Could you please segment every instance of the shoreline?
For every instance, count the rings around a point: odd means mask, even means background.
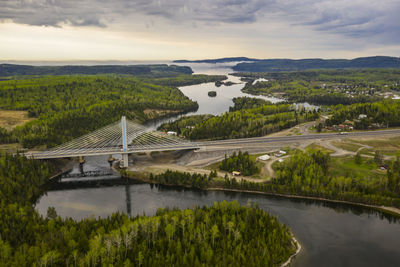
[[[273,196],[283,197],[285,198],[313,200],[324,202],[336,203],[356,206],[374,209],[375,210],[398,217],[400,218],[400,209],[395,207],[387,206],[380,206],[349,201],[343,200],[338,200],[319,197],[306,196],[287,194],[268,192],[248,190],[217,187],[195,188],[190,186],[178,185],[173,185],[163,184],[151,181],[147,179],[131,177],[127,175],[125,176],[121,174],[121,177],[128,179],[133,179],[140,182],[144,183],[153,184],[158,184],[166,186],[174,186],[191,189],[210,191],[220,191],[245,193],[258,194]]]
[[[305,196],[285,194],[267,192],[247,190],[236,189],[222,188],[215,187],[213,188],[206,188],[203,190],[216,191],[239,192],[245,193],[260,194],[264,195],[277,196],[287,198],[301,199],[314,200],[325,202],[337,203],[351,205],[358,206],[375,209],[376,210],[400,217],[400,209],[394,207],[380,206],[373,205],[354,202],[342,200],[337,200],[324,198]]]
[[[295,237],[293,233],[291,233],[292,235],[292,240],[294,244],[295,244],[297,248],[295,253],[290,256],[281,266],[282,267],[286,267],[290,265],[291,263],[300,252],[302,248],[301,244],[298,241]]]

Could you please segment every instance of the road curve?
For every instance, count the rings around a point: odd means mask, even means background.
[[[221,140],[209,141],[198,141],[197,143],[199,147],[218,146],[249,144],[269,143],[274,142],[296,142],[304,140],[331,139],[340,139],[356,137],[371,136],[375,136],[380,137],[384,135],[394,135],[398,134],[400,137],[400,129],[392,129],[388,130],[368,131],[350,132],[346,134],[330,133],[315,134],[301,135],[292,136],[274,137],[259,137],[236,139]]]

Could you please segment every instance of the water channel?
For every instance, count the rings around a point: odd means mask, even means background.
[[[96,183],[88,186],[67,186],[48,191],[37,203],[36,209],[45,216],[48,206],[54,206],[61,217],[71,217],[77,219],[81,219],[89,217],[106,217],[117,211],[125,212],[133,216],[141,214],[153,215],[158,208],[169,207],[189,208],[198,205],[211,205],[215,201],[230,201],[235,200],[244,205],[249,202],[255,202],[264,210],[275,215],[284,223],[290,227],[302,246],[302,250],[293,262],[293,266],[400,266],[400,221],[395,217],[370,209],[356,206],[301,200],[288,199],[255,194],[213,191],[200,191],[167,187],[156,187],[145,184],[131,184],[123,185],[116,183],[109,186],[98,186]],[[240,90],[244,84],[217,87],[212,83],[179,88],[188,96],[198,102],[200,107],[196,114],[202,114],[206,113],[219,114],[225,112],[232,103],[232,97],[244,95]],[[107,156],[89,157],[83,167],[85,171],[108,169]],[[209,66],[200,65],[191,67],[198,73],[217,74],[226,74],[229,68],[218,68],[214,69],[215,65]],[[213,99],[208,98],[207,93],[210,89],[217,91],[217,97]],[[119,180],[118,174],[107,178]],[[79,166],[75,166],[73,172],[80,172]],[[236,77],[230,75],[229,80],[235,81]],[[149,126],[157,127],[158,122]]]

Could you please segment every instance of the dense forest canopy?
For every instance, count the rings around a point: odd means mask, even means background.
[[[0,64],[0,77],[28,75],[66,75],[85,74],[89,75],[102,74],[122,74],[147,77],[173,77],[180,74],[192,74],[193,72],[190,67],[163,64],[155,65],[107,65],[85,66],[81,65],[59,66],[36,66],[26,65],[4,64]]]
[[[250,182],[242,179],[239,183],[236,179],[231,179],[225,178],[224,187],[229,188],[284,194],[306,196],[339,200],[376,205],[400,207],[400,153],[394,161],[388,162],[389,169],[386,175],[378,176],[374,175],[368,176],[355,172],[349,172],[344,175],[339,175],[333,171],[336,163],[328,154],[319,150],[308,150],[306,151],[298,151],[293,155],[282,162],[275,164],[276,175],[271,182],[260,183]],[[372,158],[372,163],[377,169],[381,164],[375,165]]]
[[[347,120],[354,121],[354,125],[355,129],[365,130],[373,124],[377,124],[381,127],[396,127],[400,126],[400,100],[390,100],[392,101],[387,101],[372,103],[355,104],[347,106],[339,105],[333,108],[332,116],[325,123],[330,126],[344,123]]]
[[[227,112],[219,116],[194,116],[184,117],[174,122],[161,125],[160,129],[165,131],[174,130],[184,137],[194,140],[199,139],[224,139],[263,136],[280,130],[292,127],[302,122],[318,119],[318,113],[304,110],[296,111],[295,107],[289,104],[273,104],[263,101],[255,101],[250,98],[239,99],[235,99],[235,105],[231,112]],[[246,109],[238,109],[239,106]]]
[[[367,68],[400,68],[400,58],[394,57],[377,56],[371,57],[356,58],[351,60],[343,59],[301,59],[297,60],[287,59],[271,59],[259,60],[252,62],[239,63],[233,67],[233,71],[248,72],[264,72],[287,71],[294,71],[310,69],[328,69]]]
[[[219,165],[219,169],[222,170],[230,172],[235,171],[240,172],[241,174],[245,176],[249,176],[257,173],[260,172],[260,168],[257,166],[256,161],[255,159],[251,158],[248,152],[245,152],[239,151],[237,155],[235,151],[231,156],[227,157],[226,154],[224,160],[221,161]]]
[[[53,146],[64,142],[106,125],[119,119],[123,115],[140,122],[165,116],[197,110],[198,105],[186,97],[176,88],[148,83],[138,78],[128,76],[106,75],[98,75],[88,76],[77,75],[73,76],[55,76],[27,77],[19,79],[0,81],[0,109],[13,110],[27,110],[30,116],[39,118],[13,130],[11,137],[1,129],[2,142],[12,141],[17,139],[26,147],[33,147],[39,145]],[[194,78],[194,83],[202,82],[207,76]],[[189,82],[192,76],[182,78]]]
[[[139,216],[131,218],[124,214],[116,213],[104,219],[86,219],[78,221],[58,217],[54,208],[49,208],[46,219],[40,216],[33,206],[40,195],[53,169],[50,164],[39,161],[29,160],[23,157],[7,155],[0,157],[0,195],[0,266],[157,266],[186,266],[190,265],[199,266],[244,266],[280,266],[296,249],[290,231],[274,217],[267,214],[256,206],[241,207],[237,202],[214,203],[212,207],[198,207],[184,210],[170,209],[158,210],[155,216]],[[251,265],[247,264],[250,256],[252,260]]]
[[[400,91],[400,69],[364,69],[360,70],[323,70],[284,72],[258,73],[235,73],[247,82],[243,90],[244,92],[257,95],[267,95],[271,94],[280,96],[291,102],[301,103],[302,102],[307,102],[318,105],[329,105],[361,103],[381,101],[393,91]],[[257,78],[263,78],[267,80],[255,82]]]

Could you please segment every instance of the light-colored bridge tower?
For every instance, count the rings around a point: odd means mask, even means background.
[[[72,140],[57,147],[48,150],[38,151],[32,151],[25,154],[29,157],[39,159],[64,158],[71,157],[80,157],[104,155],[109,155],[111,160],[113,154],[121,154],[122,158],[121,167],[128,167],[128,154],[137,153],[148,153],[154,151],[164,151],[179,150],[198,149],[199,147],[196,143],[165,133],[151,130],[143,126],[130,121],[124,116],[114,123]]]
[[[126,117],[124,116],[123,115],[121,119],[122,137],[122,149],[124,153],[122,153],[123,167],[126,168],[128,167],[128,156],[127,149],[128,147],[127,142],[126,121]]]

